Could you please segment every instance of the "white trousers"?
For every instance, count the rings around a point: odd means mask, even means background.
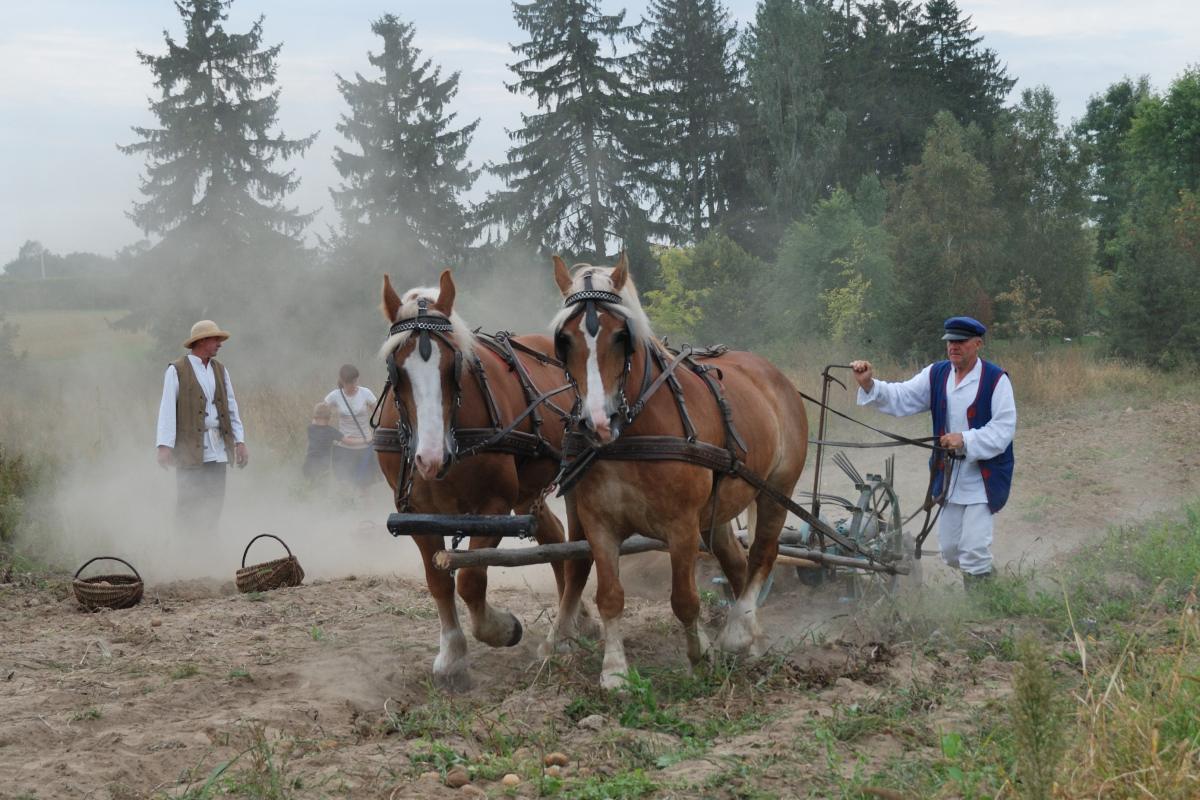
[[[991,570],[993,559],[989,549],[993,539],[993,516],[986,502],[966,505],[947,502],[941,511],[938,520],[937,531],[942,561],[949,566],[973,575],[987,574]]]

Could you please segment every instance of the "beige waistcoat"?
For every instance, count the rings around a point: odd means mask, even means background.
[[[207,399],[201,387],[187,355],[171,363],[176,369],[179,380],[179,390],[176,403],[176,440],[174,450],[175,463],[177,467],[199,467],[203,464]],[[224,367],[214,359],[209,359],[213,368],[216,388],[213,400],[218,416],[218,427],[230,467],[235,463],[233,430],[229,414]]]

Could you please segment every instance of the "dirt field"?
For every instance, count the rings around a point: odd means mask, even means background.
[[[630,662],[684,710],[664,716],[649,689],[635,690],[632,699],[606,697],[594,689],[600,662],[595,650],[550,663],[536,657],[554,602],[544,583],[497,575],[496,605],[518,614],[528,634],[519,646],[498,651],[471,643],[475,690],[449,700],[430,692],[428,677],[438,638],[437,618],[419,581],[361,572],[262,595],[238,596],[226,577],[150,586],[140,607],[90,615],[77,609],[64,578],[38,581],[14,574],[0,588],[0,798],[123,798],[147,796],[332,797],[451,797],[464,793],[444,785],[449,766],[465,761],[475,787],[491,796],[632,797],[842,797],[842,777],[877,772],[894,757],[946,758],[938,739],[992,708],[1007,692],[1014,665],[938,650],[928,642],[877,643],[834,588],[810,591],[785,569],[761,614],[776,647],[768,658],[732,667],[722,661],[699,683],[683,679],[683,638],[661,587],[661,559],[652,555],[624,570],[631,588],[624,629]],[[1082,545],[1107,526],[1172,511],[1200,485],[1200,405],[1173,401],[1135,410],[1040,412],[1022,417],[1017,444],[1018,469],[1013,499],[997,523],[996,553],[1005,568],[1022,569]],[[920,722],[874,727],[834,741],[817,741],[812,721],[843,725],[884,696],[922,707]],[[901,498],[918,498],[925,489],[920,456],[900,454]],[[570,760],[557,779],[542,769],[542,757],[558,750]],[[926,582],[949,584],[953,578],[931,559],[925,562]],[[711,601],[704,607],[711,631],[721,622],[722,609]],[[500,782],[509,771],[521,778],[515,791]],[[398,546],[380,531],[378,548]],[[834,471],[825,487],[834,491],[841,479]],[[879,467],[856,457],[861,472]],[[933,685],[950,692],[930,700]],[[229,765],[203,790],[216,769]]]

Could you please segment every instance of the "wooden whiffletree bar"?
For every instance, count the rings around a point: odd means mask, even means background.
[[[514,567],[591,558],[591,547],[586,541],[551,544],[520,548],[482,548],[471,550],[438,551],[433,558],[434,567],[443,570],[476,567]],[[871,562],[866,559],[838,556],[818,551],[780,545],[776,565],[813,568],[822,567],[847,567],[893,574],[908,574],[909,568],[903,564]],[[626,540],[621,546],[621,555],[667,550],[667,544],[638,534]],[[700,557],[713,558],[711,554],[701,551]]]

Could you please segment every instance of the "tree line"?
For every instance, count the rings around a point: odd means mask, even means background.
[[[718,0],[651,0],[642,20],[603,11],[599,0],[533,0],[512,6],[525,40],[513,46],[511,92],[534,100],[502,161],[475,167],[467,156],[479,120],[463,120],[450,110],[460,79],[420,55],[413,24],[388,13],[370,24],[377,41],[364,72],[336,78],[346,108],[335,128],[345,141],[333,158],[342,182],[329,190],[339,222],[311,249],[302,242],[313,216],[286,204],[298,178],[282,163],[310,148],[315,135],[290,137],[278,130],[277,46],[266,45],[262,17],[243,34],[227,31],[228,0],[180,0],[183,38],[167,36],[164,54],[138,53],[155,78],[157,127],[139,128],[125,152],[145,159],[142,196],[129,215],[156,243],[133,258],[146,297],[124,322],[170,342],[197,317],[257,319],[247,338],[265,345],[281,326],[332,329],[376,293],[379,274],[425,279],[443,265],[472,275],[552,253],[602,264],[626,249],[654,322],[675,341],[723,340],[741,347],[774,347],[823,338],[924,355],[945,317],[970,313],[1006,336],[1048,338],[1102,331],[1118,354],[1174,366],[1200,355],[1196,195],[1200,169],[1200,71],[1186,71],[1161,95],[1142,80],[1125,79],[1092,98],[1082,119],[1063,125],[1049,87],[1032,88],[1007,101],[1015,80],[952,0],[760,0],[753,22],[740,31]],[[505,185],[475,205],[464,200],[485,168]]]

